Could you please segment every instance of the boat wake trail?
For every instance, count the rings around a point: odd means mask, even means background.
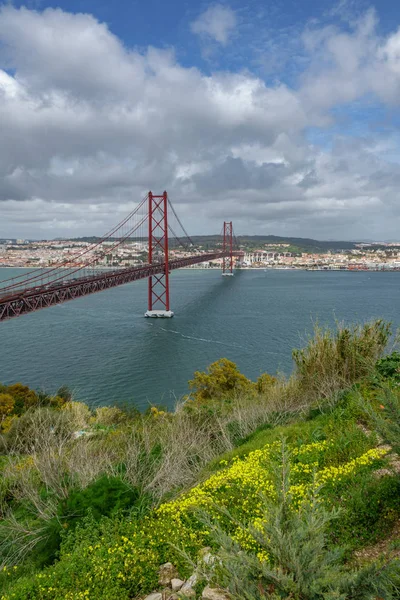
[[[186,335],[178,331],[161,327],[160,329],[166,333],[170,333],[181,336],[182,338],[190,340],[198,341],[206,343],[216,344],[226,346],[232,348],[238,348],[246,350],[246,347],[235,343],[231,344],[215,340]]]

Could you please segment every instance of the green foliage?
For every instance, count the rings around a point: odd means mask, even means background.
[[[351,327],[338,326],[335,332],[316,326],[312,337],[304,349],[292,351],[295,364],[294,376],[298,382],[301,394],[306,395],[310,398],[328,398],[333,396],[334,392],[350,385],[373,372],[377,360],[382,354],[388,342],[391,332],[390,325],[380,320]]]
[[[94,522],[99,521],[102,517],[125,513],[139,503],[143,504],[145,500],[138,489],[133,489],[117,477],[109,477],[104,475],[83,489],[72,489],[66,499],[60,503],[57,517],[48,522],[42,534],[42,539],[35,548],[35,564],[40,567],[53,563],[59,551],[63,530],[72,531],[89,514]]]
[[[388,535],[395,522],[400,518],[400,477],[386,476],[380,479],[376,479],[369,476],[362,475],[353,481],[352,487],[344,489],[339,496],[332,495],[330,499],[331,504],[345,505],[346,510],[342,511],[340,519],[333,523],[330,529],[330,536],[335,543],[344,547],[349,551],[374,543]]]
[[[63,403],[72,401],[73,397],[73,395],[71,391],[68,386],[64,385],[57,390],[55,396],[60,398],[65,402]]]
[[[90,511],[94,520],[97,521],[103,516],[109,516],[117,512],[125,511],[131,508],[141,500],[141,495],[140,490],[132,488],[129,486],[118,477],[111,477],[104,475],[83,489],[74,489],[70,491],[68,498],[62,502],[60,516],[61,520],[70,527],[74,527],[79,520],[80,520]]]
[[[5,393],[0,393],[0,424],[13,410],[15,402],[14,398],[9,394]]]
[[[71,401],[66,403],[62,407],[62,412],[68,416],[73,424],[75,429],[83,429],[87,428],[90,422],[91,418],[91,410],[84,402]]]
[[[376,395],[376,399],[375,406],[371,404],[363,405],[364,411],[367,417],[373,424],[376,430],[384,440],[387,443],[391,446],[396,453],[400,455],[400,390],[386,385],[381,388]]]
[[[392,571],[396,571],[398,565],[371,566],[357,572],[346,570],[343,565],[343,554],[338,548],[330,549],[327,533],[328,527],[337,522],[339,514],[336,510],[327,510],[321,502],[318,488],[313,490],[297,510],[293,510],[293,498],[290,492],[290,468],[288,455],[284,450],[280,467],[276,472],[276,495],[264,497],[264,513],[256,528],[242,523],[242,529],[258,543],[258,553],[246,550],[222,529],[218,521],[205,520],[206,525],[212,530],[215,546],[219,548],[217,555],[211,566],[205,568],[205,574],[211,582],[227,591],[233,599],[242,600],[275,599],[290,598],[294,600],[343,600],[358,599],[372,600],[382,595],[386,600],[397,597]],[[229,514],[225,509],[220,509],[224,515]]]
[[[50,407],[59,409],[67,402],[71,399],[71,394],[66,386],[62,387],[54,397],[43,391],[36,392],[28,387],[20,383],[7,386],[0,384],[0,425],[3,420],[2,431],[7,432],[10,428],[12,423],[26,412],[35,408],[44,407]]]
[[[20,383],[15,384],[11,385],[6,388],[7,392],[6,393],[10,394],[14,399],[14,408],[13,412],[18,416],[19,416],[28,409],[39,405],[39,399],[37,394],[27,386]]]
[[[223,532],[244,555],[260,562],[245,542],[254,533],[250,524],[258,517],[261,481],[263,494],[270,488],[270,461],[265,447],[286,437],[292,449],[293,484],[299,501],[316,476],[324,475],[326,483],[320,494],[328,519],[324,530],[324,548],[314,571],[319,578],[326,557],[335,557],[331,544],[339,542],[348,548],[371,542],[385,534],[400,511],[395,500],[399,495],[395,477],[373,478],[373,470],[382,464],[382,454],[371,449],[378,444],[376,435],[367,435],[359,428],[359,420],[371,425],[375,417],[390,425],[393,437],[394,413],[385,412],[387,403],[380,399],[383,391],[371,385],[370,373],[385,344],[389,328],[380,322],[357,328],[340,328],[335,334],[319,330],[306,348],[296,353],[296,373],[288,380],[263,375],[253,384],[227,358],[216,362],[204,373],[197,372],[191,382],[192,399],[172,414],[153,406],[144,416],[106,406],[92,413],[86,405],[72,401],[69,393],[60,389],[56,397],[36,394],[40,407],[25,411],[7,436],[12,453],[25,452],[32,455],[14,460],[15,470],[3,466],[5,477],[0,490],[0,499],[19,526],[35,533],[34,549],[21,568],[50,564],[62,545],[58,562],[31,578],[23,578],[10,588],[14,599],[76,600],[87,592],[92,600],[125,600],[153,590],[157,584],[157,569],[162,562],[172,561],[183,576],[190,573],[177,547],[181,546],[193,557],[211,539],[192,507],[209,495],[209,511],[214,513],[213,501],[230,508],[235,524],[223,513]],[[321,517],[303,510],[297,513],[303,520],[296,543],[302,542],[304,553],[295,555],[306,565],[311,549],[303,524]],[[216,476],[176,498],[180,489],[192,486],[207,463]],[[386,407],[366,416],[358,397],[367,405],[381,403]],[[330,520],[332,503],[343,508],[340,519]],[[295,540],[294,520],[285,523]],[[86,434],[75,440],[74,431],[84,428]],[[347,576],[339,561],[332,565]],[[5,519],[0,524],[0,539],[4,532]],[[271,561],[268,567],[278,568],[278,562]],[[353,592],[349,598],[366,598]],[[0,386],[0,393],[8,393],[6,386]],[[242,539],[237,527],[242,523]],[[153,498],[140,491],[149,490]],[[38,518],[44,509],[45,519]],[[321,539],[317,531],[313,540]],[[218,462],[209,462],[218,455]]]
[[[277,382],[277,378],[272,376],[267,373],[262,373],[258,378],[256,382],[256,388],[258,393],[260,394],[264,394],[268,392],[273,385]]]
[[[377,361],[376,366],[376,370],[379,376],[384,379],[391,379],[395,383],[400,384],[400,353],[395,351],[389,355],[384,357]]]
[[[193,380],[189,380],[189,386],[191,390],[191,398],[196,402],[200,404],[211,400],[220,400],[232,397],[234,394],[250,390],[253,386],[252,382],[240,373],[235,363],[225,358],[223,358],[209,365],[207,372],[202,372],[196,371]]]
[[[118,407],[114,407],[104,406],[105,407],[100,407],[95,410],[93,420],[95,425],[102,427],[107,427],[119,425],[127,423],[128,419],[128,415]]]
[[[23,557],[27,552],[27,546],[30,552],[28,555],[29,561],[36,568],[42,568],[53,563],[57,556],[60,548],[63,532],[71,532],[90,514],[91,520],[95,522],[106,516],[139,513],[143,515],[150,504],[152,498],[129,486],[118,477],[109,477],[103,475],[85,488],[72,488],[67,498],[58,501],[54,517],[49,511],[40,518],[32,519],[34,512],[32,504],[26,501],[18,504],[14,503],[14,516],[18,517],[20,526],[15,529],[15,535],[11,539],[13,521],[7,517],[0,528],[0,549],[4,560],[12,564],[14,557]],[[41,498],[42,502],[49,496],[50,505],[56,501],[55,496],[42,489]],[[41,510],[46,510],[44,501]]]
[[[373,446],[376,440],[374,436],[368,438],[357,424],[358,419],[364,414],[364,409],[361,407],[358,392],[343,394],[340,402],[326,411],[316,410],[303,416],[296,413],[289,415],[285,424],[273,426],[267,424],[259,428],[250,435],[236,448],[224,454],[213,461],[208,466],[209,473],[217,469],[221,459],[231,461],[234,457],[243,458],[250,452],[263,447],[285,437],[288,443],[297,447],[314,442],[330,439],[334,441],[324,456],[324,465],[338,464],[362,453]]]

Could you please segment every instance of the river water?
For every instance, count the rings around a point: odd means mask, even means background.
[[[171,308],[176,313],[173,319],[144,319],[147,297],[147,281],[142,280],[15,319],[0,323],[0,381],[9,384],[19,381],[35,388],[53,392],[64,383],[72,389],[76,398],[93,406],[117,403],[132,403],[143,409],[151,402],[170,406],[188,390],[187,382],[196,370],[203,370],[212,362],[222,357],[234,360],[244,374],[253,379],[263,372],[274,373],[278,370],[289,373],[292,367],[291,350],[303,345],[315,322],[332,325],[335,319],[349,323],[360,322],[377,317],[391,321],[395,327],[400,326],[400,311],[398,299],[400,273],[299,271],[285,270],[250,270],[237,272],[236,277],[222,277],[219,270],[190,270],[174,271],[171,276]],[[19,269],[0,269],[0,280],[22,273]]]

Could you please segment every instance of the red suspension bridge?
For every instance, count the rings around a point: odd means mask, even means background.
[[[210,252],[196,250],[192,241],[182,224],[166,192],[161,195],[155,195],[150,191],[133,211],[99,240],[72,254],[62,261],[47,268],[37,269],[0,282],[0,321],[16,317],[144,278],[148,278],[148,309],[144,316],[153,317],[172,317],[174,313],[170,309],[170,289],[169,274],[173,270],[222,258],[222,270],[224,275],[233,275],[235,258],[240,258],[244,254],[239,249],[234,236],[232,222],[224,222],[221,249]],[[144,248],[143,241],[148,238],[147,262],[135,266],[113,269],[99,267],[106,255],[112,256],[115,251],[136,241]],[[182,237],[176,236],[175,227],[184,232]],[[171,250],[175,251],[171,257]]]

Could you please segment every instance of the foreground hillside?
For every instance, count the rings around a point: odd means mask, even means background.
[[[92,598],[96,600],[142,598],[154,592],[153,599],[174,598],[323,599],[400,598],[400,460],[397,455],[400,449],[400,354],[383,355],[390,335],[389,326],[379,321],[361,327],[341,328],[334,332],[317,330],[305,349],[294,352],[294,373],[288,380],[263,375],[254,383],[245,378],[232,363],[224,359],[212,365],[207,373],[195,373],[190,395],[172,414],[156,406],[143,415],[108,407],[91,412],[87,406],[73,401],[65,388],[52,398],[19,385],[0,388],[0,411],[3,433],[0,539],[2,600]]]

